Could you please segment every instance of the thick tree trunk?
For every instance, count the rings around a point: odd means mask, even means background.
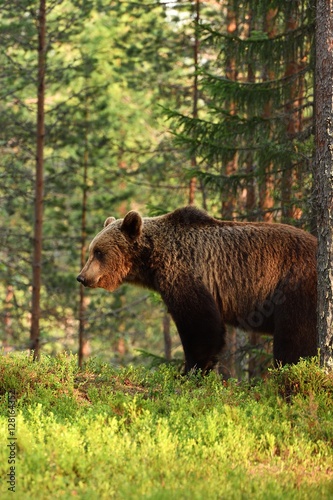
[[[45,0],[40,0],[38,23],[38,86],[37,109],[37,143],[36,166],[35,191],[35,198],[34,243],[32,269],[32,302],[31,317],[30,346],[34,359],[38,359],[39,355],[40,341],[40,301],[41,281],[42,259],[42,240],[43,218],[44,174],[44,139],[45,135],[44,118],[45,86],[45,62],[46,55],[45,36],[46,20],[45,9]]]
[[[316,86],[315,90],[316,158],[317,206],[318,252],[318,329],[321,365],[333,371],[333,272],[332,268],[333,256],[333,70],[333,0],[317,0],[316,27]]]

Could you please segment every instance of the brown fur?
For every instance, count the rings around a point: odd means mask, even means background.
[[[177,326],[185,352],[186,369],[199,368],[205,371],[213,367],[224,345],[225,324],[235,325],[245,329],[274,334],[274,357],[276,362],[295,363],[299,358],[317,354],[316,317],[316,239],[308,233],[287,225],[263,223],[243,223],[219,221],[192,207],[186,207],[162,216],[142,219],[136,211],[129,212],[123,220],[107,219],[104,228],[92,241],[89,248],[89,259],[77,279],[86,286],[104,288],[113,292],[122,282],[129,282],[159,291]]]

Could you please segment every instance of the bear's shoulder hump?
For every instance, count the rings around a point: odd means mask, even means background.
[[[168,219],[172,222],[185,225],[200,225],[216,223],[216,220],[210,216],[204,211],[197,208],[193,206],[188,206],[181,208],[177,209],[172,212],[168,214]]]

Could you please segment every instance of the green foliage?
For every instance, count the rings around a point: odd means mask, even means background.
[[[309,211],[302,201],[309,198],[311,178],[312,139],[313,73],[314,2],[273,2],[269,1],[237,3],[232,0],[227,2],[220,18],[215,14],[212,22],[202,19],[199,25],[201,63],[197,70],[199,81],[199,105],[198,118],[178,110],[169,114],[173,121],[177,144],[187,149],[190,155],[195,156],[198,167],[192,171],[192,175],[200,178],[206,206],[227,218],[234,217],[268,220],[282,220],[292,224],[303,216],[299,224],[309,223]],[[242,181],[236,187],[232,180],[239,175]],[[298,148],[300,143],[305,145],[306,154]],[[303,177],[302,182],[297,183],[300,170]]]
[[[41,343],[45,352],[55,354],[63,349],[77,350],[79,286],[75,279],[80,269],[80,255],[83,238],[86,248],[109,214],[122,218],[128,209],[140,207],[148,216],[147,202],[170,209],[184,203],[182,161],[171,145],[162,110],[161,104],[182,103],[187,97],[174,94],[173,85],[182,72],[182,65],[176,65],[177,53],[183,53],[185,45],[179,46],[176,32],[166,18],[166,5],[147,1],[139,3],[69,0],[50,3],[47,9],[47,41],[45,167],[45,183],[43,245]],[[1,262],[0,271],[0,295],[6,298],[0,305],[1,339],[5,348],[27,348],[29,339],[31,268],[35,155],[35,135],[37,83],[37,33],[36,24],[39,2],[32,0],[4,2],[0,7],[1,72],[0,109],[5,126],[0,131]],[[160,331],[161,307],[147,308],[146,293],[125,287],[111,296],[103,293],[87,294],[88,307],[85,329],[94,353],[124,362],[122,355],[113,355],[120,337],[125,340],[125,359],[132,358],[134,350],[143,338],[142,348],[162,350]],[[83,190],[87,194],[85,239],[81,229]],[[86,166],[87,180],[83,175]]]
[[[333,492],[331,473],[333,462],[332,444],[333,378],[319,369],[317,359],[302,362],[296,366],[272,371],[266,381],[252,386],[234,381],[224,382],[214,373],[204,378],[199,375],[180,377],[173,367],[161,366],[152,372],[142,368],[115,370],[93,358],[81,372],[77,370],[75,357],[63,355],[53,359],[43,356],[39,364],[22,354],[0,357],[0,421],[0,469],[3,478],[7,472],[6,424],[7,416],[7,391],[16,391],[17,453],[17,492],[21,498],[62,498],[74,495],[80,498],[226,498],[269,498],[312,499],[329,498]],[[1,498],[9,498],[9,493],[2,482]]]
[[[47,4],[47,41],[44,227],[41,302],[41,345],[45,353],[54,354],[66,349],[76,352],[79,317],[79,286],[75,279],[81,267],[81,250],[101,228],[107,216],[123,217],[128,209],[140,209],[144,215],[159,215],[187,203],[189,178],[196,177],[196,202],[219,216],[261,218],[274,212],[278,218],[295,222],[286,212],[294,203],[303,210],[299,226],[311,215],[308,200],[312,185],[310,163],[313,147],[312,130],[313,2],[266,2],[200,2],[200,22],[195,22],[194,2],[111,2],[104,0],[59,0]],[[14,0],[0,4],[0,111],[4,125],[0,130],[0,207],[2,244],[0,250],[0,333],[5,350],[28,348],[30,321],[32,233],[33,221],[37,77],[37,23],[39,3],[35,0]],[[99,290],[85,291],[84,331],[92,352],[117,366],[143,359],[137,351],[154,353],[155,361],[160,361],[163,350],[162,329],[163,305],[146,292],[124,286],[112,295]],[[192,119],[194,73],[198,76],[198,119]],[[291,138],[287,129],[290,116],[302,120],[302,127]],[[175,142],[170,138],[165,109],[178,125]],[[172,325],[173,355],[181,352],[179,339]],[[199,39],[198,64],[194,65],[193,42],[196,35]],[[264,189],[272,198],[272,207],[263,207]],[[83,229],[83,194],[87,195],[86,206],[86,224]],[[252,188],[256,204],[243,201]],[[297,73],[286,74],[290,62],[296,63]],[[295,13],[297,24],[294,30],[286,26]],[[236,30],[229,30],[230,14],[235,16]],[[304,90],[304,99],[291,94],[294,89]],[[268,18],[273,11],[273,30],[267,26]]]

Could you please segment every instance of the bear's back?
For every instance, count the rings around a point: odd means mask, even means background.
[[[174,251],[177,247],[182,249],[184,253],[187,247],[193,257],[197,252],[203,259],[207,251],[207,257],[211,257],[215,250],[219,249],[230,257],[235,257],[239,254],[244,257],[251,254],[258,254],[278,260],[287,256],[313,260],[316,254],[317,242],[316,238],[303,230],[288,225],[276,223],[223,221],[215,219],[197,208],[189,206],[181,208],[162,216],[145,219],[144,230],[146,229],[147,234],[152,235],[160,251]]]
[[[220,221],[193,207],[186,207],[162,216],[144,219],[143,233],[153,244],[150,266],[155,270],[163,283],[182,284],[186,275],[186,282],[202,282],[211,292],[219,303],[223,302],[228,310],[248,309],[264,299],[281,283],[288,281],[296,283],[303,279],[316,283],[316,238],[302,230],[283,224],[248,222]],[[235,304],[240,301],[244,304]]]

